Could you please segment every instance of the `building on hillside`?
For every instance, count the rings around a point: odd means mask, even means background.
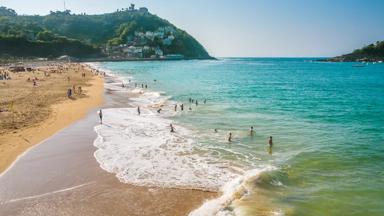
[[[161,39],[164,37],[164,31],[159,31],[159,30],[155,32],[154,31],[154,36]]]
[[[154,40],[154,36],[155,37],[153,32],[147,31],[145,34],[146,38],[150,40]]]
[[[172,44],[172,43],[175,38],[175,37],[171,35],[167,37],[168,38],[163,39],[163,44],[167,46],[173,45]]]

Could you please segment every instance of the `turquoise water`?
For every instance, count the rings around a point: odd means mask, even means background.
[[[271,165],[279,169],[263,173],[261,177],[250,184],[250,192],[232,204],[232,208],[238,208],[250,215],[278,210],[288,215],[384,215],[384,136],[384,64],[370,64],[363,67],[353,67],[354,63],[334,63],[314,62],[310,59],[260,58],[229,58],[216,61],[118,62],[101,64],[101,66],[123,76],[132,76],[134,82],[147,84],[151,90],[159,91],[168,96],[174,101],[185,104],[185,109],[191,108],[193,110],[173,117],[176,122],[195,131],[199,145],[209,150],[208,153],[220,159],[230,160],[234,165],[248,169]],[[229,145],[225,138],[230,130],[234,135],[234,141]],[[269,136],[273,136],[274,144],[272,151],[268,148],[267,141]],[[198,99],[199,106],[189,104],[188,98]],[[249,136],[249,126],[254,126],[256,133],[254,137]],[[212,132],[217,127],[218,133]],[[207,104],[202,103],[206,98]]]

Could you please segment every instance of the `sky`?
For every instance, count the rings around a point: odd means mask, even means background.
[[[194,36],[207,50],[212,56],[221,57],[321,57],[334,56],[351,52],[355,49],[380,40],[384,40],[384,0],[378,0],[230,0],[99,0],[66,0],[66,8],[75,13],[97,14],[114,11],[119,8],[128,8],[130,3],[134,3],[138,7],[147,7],[151,13],[155,14],[165,19]],[[64,0],[0,0],[0,5],[14,9],[19,14],[36,15],[34,14],[46,15],[52,10],[64,10]]]

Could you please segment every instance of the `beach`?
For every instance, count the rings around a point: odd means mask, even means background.
[[[353,215],[381,215],[382,179],[373,177],[381,174],[383,145],[374,145],[382,142],[383,136],[382,65],[371,65],[358,69],[347,63],[334,64],[311,61],[307,59],[243,58],[226,58],[216,61],[138,62],[105,62],[88,64],[93,68],[107,74],[103,81],[103,103],[90,108],[83,117],[31,148],[0,176],[0,215],[195,215],[339,215],[349,211]],[[100,125],[98,112],[102,108],[103,120]],[[269,146],[269,139],[273,135],[273,147]],[[233,134],[232,140],[228,142],[228,133]],[[365,196],[350,196],[359,192]],[[251,125],[254,131],[250,134]]]
[[[100,106],[104,108],[121,107],[127,107],[131,106],[125,95],[112,89],[102,87],[101,96],[105,99],[88,110],[84,110],[84,114],[70,122],[62,117],[73,114],[62,110],[71,109],[72,100],[67,108],[63,103],[55,105],[61,112],[60,116],[55,117],[62,119],[62,124],[65,128],[58,131],[52,136],[41,138],[44,139],[40,144],[33,147],[22,155],[18,159],[11,167],[0,176],[0,215],[7,215],[127,215],[185,215],[202,204],[205,200],[215,197],[216,193],[193,190],[185,190],[156,187],[143,187],[122,183],[112,174],[101,169],[94,156],[95,148],[93,143],[97,135],[94,131],[94,126],[99,124],[96,106]],[[29,128],[31,134],[36,134],[44,128]],[[103,87],[103,79],[99,83],[94,84],[95,88],[99,84]],[[105,83],[111,82],[107,76]],[[72,110],[79,114],[80,110]],[[51,126],[56,123],[52,120]]]

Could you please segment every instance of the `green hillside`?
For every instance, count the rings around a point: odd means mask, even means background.
[[[0,7],[0,57],[12,56],[21,57],[57,57],[63,55],[67,55],[80,58],[104,57],[115,58],[138,58],[163,57],[173,54],[178,54],[188,58],[211,58],[203,46],[185,31],[179,29],[167,21],[156,16],[148,12],[145,8],[135,9],[132,7],[128,9],[119,10],[113,13],[97,15],[73,14],[68,10],[52,12],[46,16],[33,16],[17,15],[15,11],[4,7]]]
[[[375,43],[377,44],[371,44],[360,49],[357,49],[351,53],[340,56],[339,56],[332,58],[326,59],[326,61],[343,62],[349,62],[362,61],[371,62],[380,61],[384,61],[384,41],[379,41]]]

